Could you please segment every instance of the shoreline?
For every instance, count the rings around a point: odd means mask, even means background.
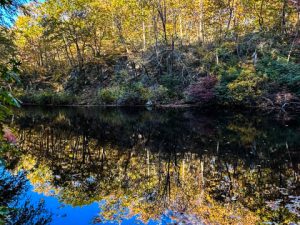
[[[245,111],[249,110],[254,111],[269,112],[269,113],[273,112],[294,113],[300,113],[300,109],[294,108],[296,109],[283,109],[280,107],[273,107],[271,108],[255,106],[246,106],[242,105],[230,106],[225,106],[214,104],[216,105],[211,105],[189,104],[167,104],[147,106],[148,105],[129,105],[95,104],[67,104],[65,105],[47,104],[42,105],[38,104],[31,104],[25,103],[27,104],[21,104],[21,107],[75,107],[90,108],[94,107],[113,108],[128,108],[161,109],[192,109],[215,110],[224,110],[241,111]]]

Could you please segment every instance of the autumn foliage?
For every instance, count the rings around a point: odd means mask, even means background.
[[[5,128],[3,129],[4,135],[3,134],[4,141],[5,139],[8,143],[15,144],[17,143],[17,139],[10,129],[9,128]]]
[[[189,86],[186,92],[187,95],[189,100],[193,102],[208,102],[215,98],[215,87],[218,81],[218,79],[214,76],[205,76],[207,77],[203,77],[199,78],[197,82]]]

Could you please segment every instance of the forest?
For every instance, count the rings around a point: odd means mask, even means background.
[[[48,0],[33,2],[18,2],[22,8],[11,17],[11,21],[7,23],[8,19],[4,9],[1,30],[1,63],[10,63],[10,70],[18,74],[20,82],[10,84],[9,89],[13,88],[16,100],[22,104],[47,105],[133,105],[181,106],[188,105],[238,108],[243,107],[255,107],[266,109],[295,110],[299,109],[300,59],[300,0],[146,0]]]
[[[300,220],[300,0],[0,0],[0,225],[97,224],[168,225],[185,224],[212,225],[299,224]]]

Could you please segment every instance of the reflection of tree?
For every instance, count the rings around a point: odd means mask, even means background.
[[[281,191],[286,189],[289,195],[297,195],[297,179],[299,179],[295,146],[299,146],[299,135],[294,134],[294,140],[283,134],[291,133],[291,129],[273,126],[276,132],[263,128],[268,126],[265,121],[253,118],[246,119],[241,115],[226,122],[223,118],[215,120],[205,117],[197,117],[195,112],[189,113],[177,111],[153,113],[145,112],[134,113],[121,111],[87,112],[79,110],[75,112],[64,111],[57,113],[51,111],[46,114],[33,113],[21,115],[15,124],[19,132],[20,144],[26,153],[18,167],[30,171],[27,176],[38,191],[57,195],[64,203],[76,206],[89,204],[96,201],[101,203],[101,219],[114,219],[139,214],[143,221],[159,217],[166,213],[166,209],[178,213],[173,217],[181,217],[181,215],[196,215],[197,218],[210,223],[227,224],[254,224],[259,220],[296,221],[296,217],[282,207],[290,200]],[[282,206],[275,212],[268,207],[265,201],[273,201],[283,199]]]
[[[24,174],[20,173],[16,175],[11,175],[8,171],[1,167],[0,178],[0,224],[17,225],[22,225],[26,224],[31,225],[45,225],[51,223],[51,215],[45,210],[44,203],[40,201],[37,205],[33,205],[30,203],[30,199],[25,200],[24,203],[19,202],[21,196],[26,188],[26,184],[27,180]]]

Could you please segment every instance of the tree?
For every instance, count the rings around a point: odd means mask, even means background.
[[[19,102],[12,94],[12,84],[18,81],[19,63],[15,57],[15,50],[13,42],[13,33],[5,26],[15,15],[18,9],[22,7],[23,2],[16,0],[10,1],[6,1],[2,0],[4,1],[0,1],[0,47],[1,51],[0,58],[0,120],[2,120],[5,115],[10,112],[8,106],[20,106]]]

